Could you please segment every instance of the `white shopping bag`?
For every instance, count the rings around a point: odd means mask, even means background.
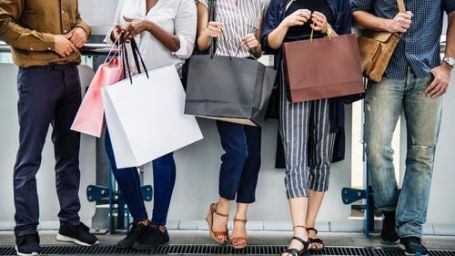
[[[103,89],[103,101],[107,126],[109,130],[117,166],[119,168],[135,167],[140,166],[162,156],[202,139],[202,133],[194,116],[184,115],[185,94],[176,69],[173,65],[148,71],[149,78],[144,74],[133,76],[131,85],[129,78]]]

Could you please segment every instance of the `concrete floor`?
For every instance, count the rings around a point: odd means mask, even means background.
[[[368,247],[376,247],[381,246],[380,240],[377,235],[369,239],[365,238],[363,234],[355,233],[327,233],[321,232],[320,236],[325,242],[327,246],[345,246]],[[250,240],[250,244],[263,245],[286,245],[289,241],[291,233],[287,232],[279,232],[249,231]],[[171,244],[214,244],[206,231],[174,231],[170,230]],[[438,249],[455,250],[455,237],[451,236],[425,236],[424,239],[426,245],[432,249]],[[55,236],[56,232],[48,231],[40,233],[41,243],[43,245],[58,245],[62,243],[55,240]],[[114,244],[122,238],[125,234],[117,234],[113,235],[98,235],[101,244]],[[0,234],[0,246],[14,246],[14,236],[10,233],[4,232]]]

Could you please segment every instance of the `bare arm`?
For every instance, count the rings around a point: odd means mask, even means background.
[[[180,42],[179,37],[166,31],[154,23],[153,22],[141,19],[135,19],[124,17],[125,21],[130,22],[125,29],[125,37],[128,39],[132,39],[138,34],[143,33],[141,32],[147,31],[153,35],[159,42],[171,52],[177,52],[180,48]]]
[[[223,28],[223,24],[216,22],[209,22],[209,15],[207,6],[199,2],[197,4],[197,14],[198,18],[197,27],[197,47],[199,51],[206,51],[210,46],[212,38],[216,38],[220,36]]]
[[[445,54],[445,56],[455,58],[455,11],[452,11],[448,16],[448,21],[447,38]]]
[[[433,98],[438,97],[444,94],[448,91],[450,78],[452,70],[446,62],[442,62],[439,66],[433,69],[432,72],[434,79],[430,85],[426,88],[425,92],[427,96]],[[445,56],[455,58],[455,10],[448,14],[448,21],[447,40],[446,45]]]
[[[405,13],[399,13],[392,19],[387,19],[376,16],[368,12],[364,11],[354,11],[353,14],[354,23],[358,26],[364,29],[375,31],[388,32],[394,33],[396,32],[405,33],[410,26],[412,21],[413,14],[409,11]]]
[[[289,28],[293,26],[300,26],[307,22],[311,17],[311,12],[308,10],[298,10],[292,14],[284,19],[278,26],[276,29],[271,32],[268,36],[268,43],[271,48],[276,49],[280,48],[288,31]]]

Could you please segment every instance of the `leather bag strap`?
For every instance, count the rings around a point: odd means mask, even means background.
[[[399,12],[404,13],[406,12],[406,8],[405,5],[404,0],[397,0],[398,8],[399,8]]]

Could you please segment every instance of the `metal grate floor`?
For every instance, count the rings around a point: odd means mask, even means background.
[[[285,246],[252,245],[242,250],[236,250],[229,246],[224,247],[213,245],[173,245],[161,246],[154,250],[145,250],[141,251],[127,250],[120,250],[112,245],[102,245],[91,247],[65,246],[43,246],[42,255],[167,255],[218,255],[222,254],[239,255],[279,255],[285,248]],[[342,256],[342,255],[365,256],[402,256],[403,254],[401,250],[397,248],[374,248],[352,247],[326,247],[325,251],[312,254],[313,255]],[[455,256],[455,250],[431,250],[429,256]],[[0,255],[16,255],[14,247],[0,247]]]

